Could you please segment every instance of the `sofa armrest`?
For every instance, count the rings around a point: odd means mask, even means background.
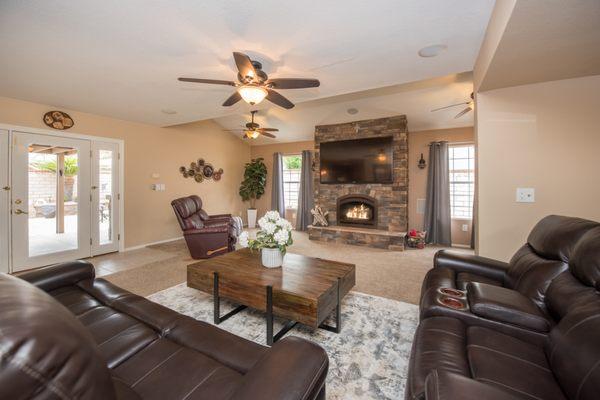
[[[471,312],[480,317],[514,325],[520,326],[524,328],[541,332],[548,332],[551,328],[551,323],[531,299],[514,290],[487,284],[474,282],[470,282],[467,286],[467,292],[468,300]]]
[[[443,371],[433,370],[427,377],[425,383],[425,400],[479,400],[483,399],[488,400],[519,400],[513,394],[498,387],[487,384],[462,375]]]
[[[484,257],[469,254],[465,254],[443,250],[439,250],[434,257],[434,267],[444,267],[449,268],[457,272],[467,272],[487,277],[496,280],[503,281],[509,265],[507,263]]]
[[[16,274],[16,276],[34,285],[47,292],[65,286],[73,285],[82,280],[94,279],[95,275],[94,266],[88,262],[80,260],[76,261],[66,262]]]
[[[325,351],[318,345],[306,340],[295,337],[287,337],[276,343],[252,368],[244,377],[243,381],[231,398],[233,400],[275,399],[296,400],[306,400],[315,399],[324,388],[328,367],[328,358]]]
[[[229,219],[233,216],[230,214],[216,214],[215,215],[211,215],[210,214],[209,219]]]

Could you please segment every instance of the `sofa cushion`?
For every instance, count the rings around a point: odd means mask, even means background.
[[[174,400],[187,399],[228,399],[240,383],[242,378],[240,373],[195,350],[180,345],[170,340],[162,338],[149,345],[113,370],[113,374],[133,388],[143,399],[170,399]]]

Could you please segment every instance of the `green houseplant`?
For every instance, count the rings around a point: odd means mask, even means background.
[[[254,228],[256,223],[256,200],[260,198],[265,192],[265,188],[267,176],[267,168],[263,161],[263,158],[256,158],[245,164],[244,179],[241,183],[239,190],[239,194],[243,201],[250,201],[250,207],[247,211],[248,215],[248,228]]]

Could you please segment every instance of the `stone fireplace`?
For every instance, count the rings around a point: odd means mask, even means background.
[[[310,240],[358,245],[393,250],[403,250],[408,223],[407,203],[408,199],[408,134],[406,117],[402,115],[392,117],[329,125],[315,126],[315,147],[313,171],[314,193],[314,203],[329,212],[328,219],[329,227],[309,226],[308,231]],[[392,168],[393,178],[391,183],[341,184],[321,184],[320,179],[320,146],[323,142],[393,136],[392,150],[393,154],[393,163]]]
[[[344,226],[349,226],[371,228],[377,228],[377,200],[367,195],[353,194],[338,197],[336,214],[337,218],[337,225]]]

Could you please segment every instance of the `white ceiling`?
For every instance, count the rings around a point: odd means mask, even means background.
[[[473,111],[457,119],[453,117],[466,106],[459,106],[431,113],[431,109],[468,101],[473,88],[472,73],[468,72],[411,83],[398,85],[301,103],[291,110],[286,110],[276,107],[260,110],[254,120],[263,127],[278,128],[277,139],[259,138],[249,142],[253,145],[271,144],[277,142],[289,142],[313,140],[315,125],[322,125],[393,116],[403,114],[407,116],[409,131],[416,131],[469,126],[473,126]],[[216,118],[215,121],[226,129],[236,129],[250,120],[249,113]],[[346,111],[351,108],[357,109],[358,113],[350,114]],[[241,132],[235,134],[241,137]]]
[[[281,92],[296,103],[432,78],[472,70],[493,5],[494,0],[342,0],[334,1],[228,0],[128,1],[58,0],[1,0],[0,8],[0,95],[88,112],[163,126],[249,112],[249,106],[242,103],[227,109],[220,105],[231,93],[231,87],[176,82],[178,76],[199,77],[230,80],[235,76],[231,51],[241,51],[260,61],[270,77],[304,77],[321,79],[321,88]],[[416,54],[421,47],[444,43],[449,49],[436,58],[421,58]],[[385,96],[380,96],[381,102],[361,109],[384,109],[395,114],[408,113],[401,102],[391,110],[384,104]],[[269,107],[275,118],[285,119],[284,111],[262,103],[260,108]],[[174,109],[178,114],[166,115],[160,109]],[[318,120],[329,121],[331,117],[323,115]],[[444,104],[440,99],[441,104],[428,104],[427,109]]]

